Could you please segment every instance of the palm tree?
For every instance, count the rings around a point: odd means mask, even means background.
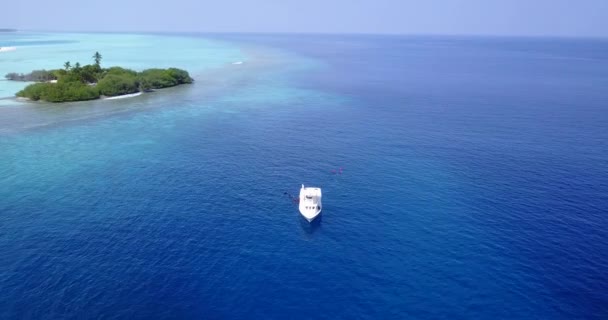
[[[68,61],[64,63],[64,67],[67,72],[71,67],[71,65],[69,61]]]
[[[80,69],[80,63],[78,62],[77,61],[75,65],[74,66],[75,71],[76,70]]]
[[[95,60],[95,65],[100,66],[100,62],[102,58],[101,54],[99,52],[95,52],[94,57],[93,55],[94,62]]]

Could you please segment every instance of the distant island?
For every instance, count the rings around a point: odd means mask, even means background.
[[[47,70],[35,70],[28,74],[9,73],[5,75],[6,79],[14,81],[32,81],[37,82],[16,93],[17,97],[26,98],[33,101],[39,100],[56,103],[61,102],[82,101],[98,99],[102,97],[114,97],[150,91],[156,89],[171,87],[183,84],[189,84],[193,82],[187,71],[175,68],[161,69],[155,68],[138,72],[116,66],[108,68],[101,68],[102,55],[97,51],[93,56],[94,64],[81,66],[78,62],[73,65],[68,61],[64,63],[63,69]]]
[[[15,32],[19,31],[17,29],[5,28],[0,28],[0,32]]]

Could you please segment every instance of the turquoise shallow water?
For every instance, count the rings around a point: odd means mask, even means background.
[[[0,33],[0,46],[14,46],[18,50],[0,53],[0,73],[3,79],[5,74],[11,72],[25,73],[40,69],[55,69],[62,68],[65,61],[69,61],[73,64],[79,62],[84,65],[92,63],[92,55],[98,50],[103,56],[103,65],[108,66],[116,65],[137,70],[154,67],[164,68],[173,67],[188,69],[195,77],[205,70],[246,59],[239,47],[202,38],[196,38],[181,36],[165,36],[138,34],[59,34],[37,33]],[[27,84],[2,81],[0,87],[0,98],[11,96]]]
[[[92,43],[108,42],[103,56],[123,57],[121,64],[145,67],[135,49],[179,41],[190,54],[176,55],[176,63],[188,63],[197,83],[130,99],[56,105],[2,100],[0,119],[0,318],[239,319],[247,318],[406,319],[604,319],[608,313],[607,257],[608,157],[607,105],[608,43],[592,40],[429,37],[266,35],[31,35],[22,41],[39,41],[32,59],[51,63],[39,53],[71,46],[86,59]],[[324,192],[324,213],[313,225],[304,222],[285,192],[296,194],[301,183],[320,185]],[[147,63],[164,63],[159,51]],[[343,166],[341,176],[330,172]]]

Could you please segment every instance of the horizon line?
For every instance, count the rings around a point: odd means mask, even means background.
[[[379,32],[330,32],[308,31],[199,31],[186,31],[182,30],[170,31],[140,30],[109,31],[107,30],[88,30],[78,31],[62,29],[30,29],[8,28],[0,28],[0,30],[11,30],[7,32],[30,32],[53,33],[101,33],[116,34],[120,33],[127,34],[192,34],[243,35],[333,35],[388,36],[427,36],[450,37],[484,37],[507,38],[551,38],[574,39],[587,39],[608,40],[608,36],[590,35],[586,35],[578,36],[574,35],[548,34],[502,34],[480,33],[438,33],[430,32],[426,33],[422,32],[419,33],[415,32],[408,33],[396,32],[389,32],[385,33]]]

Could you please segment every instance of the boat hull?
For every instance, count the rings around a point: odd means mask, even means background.
[[[301,210],[300,209],[300,213],[304,219],[305,219],[309,222],[311,222],[321,214],[321,210],[319,210],[315,212],[309,212]]]

